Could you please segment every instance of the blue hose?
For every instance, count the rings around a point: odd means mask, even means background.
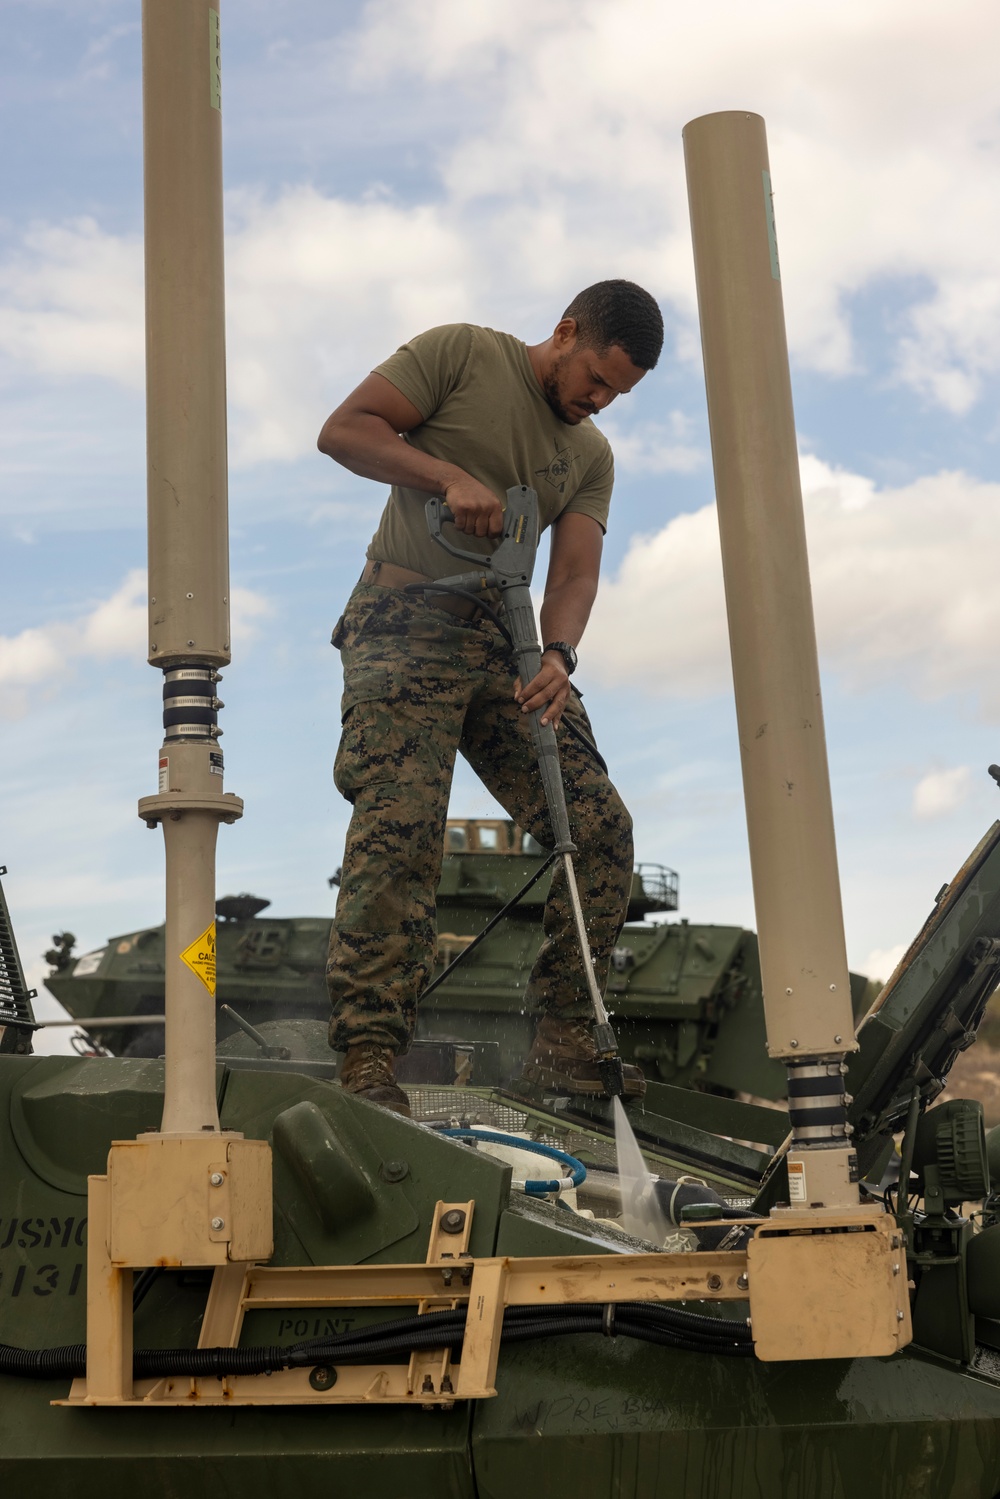
[[[518,1136],[484,1129],[458,1128],[443,1128],[438,1133],[452,1138],[468,1140],[479,1140],[508,1146],[544,1156],[571,1168],[571,1187],[579,1187],[586,1180],[587,1172],[585,1165],[578,1159],[552,1146],[532,1140],[525,1140]],[[532,1179],[524,1182],[525,1194],[543,1196],[566,1189],[565,1177],[548,1181]]]

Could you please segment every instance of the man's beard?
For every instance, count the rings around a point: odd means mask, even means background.
[[[567,357],[563,355],[545,377],[543,381],[543,392],[550,407],[559,419],[566,424],[575,425],[581,420],[580,416],[569,411],[561,399],[558,382],[558,375]]]

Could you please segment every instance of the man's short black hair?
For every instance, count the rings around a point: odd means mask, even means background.
[[[664,335],[663,319],[655,299],[637,284],[622,279],[597,282],[576,295],[562,316],[577,321],[579,338],[584,345],[603,355],[613,346],[621,347],[633,365],[644,370],[654,369],[661,351]]]

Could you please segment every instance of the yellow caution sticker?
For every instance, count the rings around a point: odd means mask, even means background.
[[[216,991],[216,924],[214,920],[208,928],[180,954],[181,959],[199,978],[213,997]]]

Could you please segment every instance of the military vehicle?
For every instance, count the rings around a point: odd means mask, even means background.
[[[292,1496],[318,1488],[417,1499],[512,1499],[526,1489],[612,1499],[889,1499],[944,1495],[997,1499],[1000,1483],[1000,1206],[989,1175],[998,1153],[974,1100],[933,1104],[1000,977],[1000,824],[995,824],[939,898],[927,922],[854,1037],[838,888],[763,121],[742,111],[704,117],[686,127],[685,144],[758,925],[768,1053],[788,1068],[788,1114],[652,1081],[643,1100],[517,1096],[469,1083],[412,1083],[412,1121],[340,1090],[314,1021],[268,1022],[214,1046],[214,849],[219,825],[242,811],[222,785],[214,685],[227,654],[218,11],[201,0],[146,0],[144,18],[151,660],[166,676],[160,791],[140,801],[140,816],[163,827],[166,858],[165,1059],[34,1057],[33,1021],[6,907],[0,903],[0,1468],[6,1487],[81,1496]],[[896,1191],[884,1167],[902,1130]]]
[[[785,1097],[786,1069],[766,1055],[756,934],[742,928],[651,919],[678,908],[678,876],[658,863],[636,865],[626,925],[613,958],[608,994],[624,1059],[641,1064],[647,1075],[671,1084],[777,1100]],[[284,1018],[327,1020],[330,1011],[325,976],[330,917],[272,917],[266,899],[243,893],[216,902],[218,1035],[226,1037],[239,1027],[230,1009],[253,1025]],[[461,1039],[495,1043],[491,1076],[506,1078],[518,1070],[530,1044],[532,1018],[523,1011],[523,986],[541,939],[541,916],[551,876],[546,872],[484,941],[419,1005],[418,1040]],[[115,1028],[113,1018],[163,1014],[164,928],[160,926],[113,936],[103,948],[75,957],[71,934],[55,935],[46,985],[100,1046],[116,1054],[160,1056],[164,1045],[163,1026]],[[507,820],[449,818],[438,902],[438,961],[435,980],[530,879],[545,858],[543,849]],[[860,975],[851,974],[852,1005],[857,1020],[867,1011],[877,988]],[[421,1064],[417,1054],[402,1063],[404,1075]]]

